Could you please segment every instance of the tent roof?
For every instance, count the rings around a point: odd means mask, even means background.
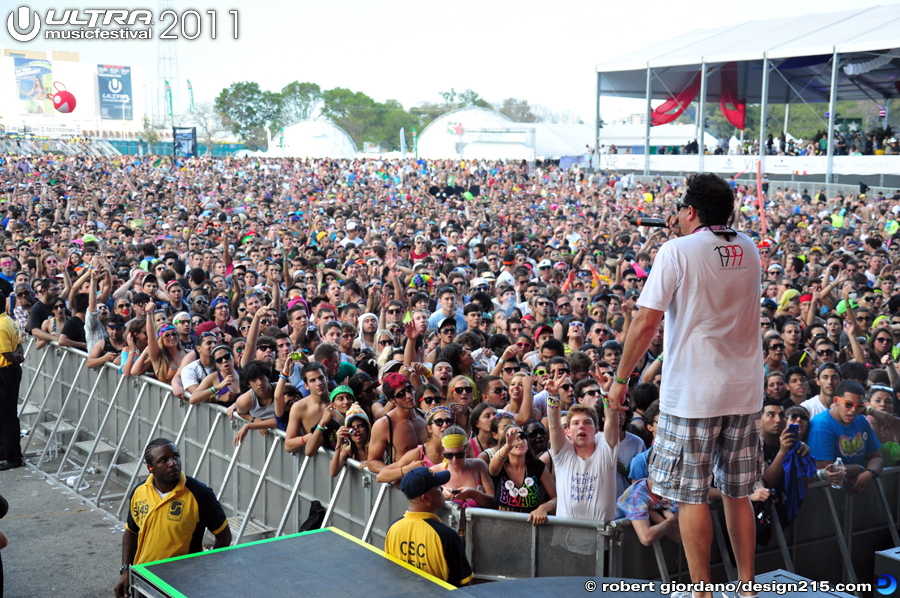
[[[653,99],[666,99],[687,86],[703,62],[710,65],[709,91],[708,100],[718,100],[717,65],[738,61],[741,93],[751,103],[760,101],[762,60],[768,57],[775,68],[769,78],[770,102],[827,101],[830,87],[832,53],[840,53],[840,66],[871,60],[894,48],[900,48],[900,6],[894,5],[769,20],[752,21],[741,24],[694,31],[598,64],[595,70],[602,74],[601,93],[643,99],[646,95],[646,71],[648,67],[654,70]],[[842,100],[874,99],[880,101],[886,97],[900,97],[900,91],[893,83],[900,74],[900,57],[883,66],[852,78],[840,70],[838,98]]]
[[[284,147],[279,147],[279,140],[275,137],[270,144],[268,154],[276,156],[319,158],[336,158],[351,159],[356,155],[357,149],[353,140],[343,129],[328,120],[309,120],[296,123],[285,128],[283,136],[284,142]]]

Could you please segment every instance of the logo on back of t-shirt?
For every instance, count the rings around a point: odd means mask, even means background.
[[[721,262],[721,266],[724,268],[729,268],[740,267],[742,263],[743,253],[743,248],[739,245],[734,245],[718,246],[714,248],[718,252]]]

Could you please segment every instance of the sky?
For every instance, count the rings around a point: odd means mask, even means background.
[[[558,4],[532,1],[458,0],[431,2],[405,0],[332,0],[328,2],[277,0],[232,0],[228,3],[205,0],[170,0],[176,13],[193,8],[203,15],[201,36],[193,41],[179,39],[176,43],[183,97],[186,78],[192,82],[196,102],[213,100],[223,88],[237,81],[256,81],[263,89],[278,90],[294,80],[315,82],[324,89],[340,87],[361,91],[379,101],[395,98],[408,108],[422,102],[440,102],[440,91],[472,89],[492,103],[512,96],[559,111],[571,111],[590,123],[594,117],[596,63],[695,30],[749,21],[848,10],[847,0],[819,0],[814,3],[791,0],[756,0],[752,3],[691,0],[626,2],[572,0]],[[0,26],[0,46],[44,51],[51,49],[79,52],[81,61],[144,67],[151,78],[156,74],[156,40],[100,41],[47,41],[17,42]],[[111,0],[55,2],[40,0],[17,4],[10,0],[9,7],[24,5],[43,13],[48,8],[110,9],[115,8],[150,9],[157,14],[156,0],[139,3]],[[607,122],[644,109],[642,101],[602,98],[601,114]],[[852,9],[878,5],[896,5],[900,17],[900,0],[853,0]],[[210,18],[205,11],[217,10],[217,40],[210,39]],[[231,9],[238,10],[238,40],[233,39]]]

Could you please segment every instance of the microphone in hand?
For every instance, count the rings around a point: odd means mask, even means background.
[[[633,225],[637,226],[656,227],[667,227],[666,219],[657,218],[631,217],[628,221]]]

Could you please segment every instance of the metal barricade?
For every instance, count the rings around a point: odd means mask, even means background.
[[[603,523],[550,516],[544,525],[534,526],[528,520],[528,514],[467,507],[465,511],[466,539],[466,552],[476,578],[486,580],[498,580],[524,577],[593,576],[601,577],[615,575],[615,567],[609,560],[611,546],[617,542],[622,528]],[[497,550],[497,538],[503,538],[504,545],[515,546],[515,550]]]
[[[123,514],[129,490],[144,476],[143,449],[152,437],[168,437],[177,441],[186,471],[215,490],[232,521],[235,539],[244,540],[295,532],[315,500],[326,508],[325,522],[381,548],[390,523],[404,514],[408,501],[394,486],[376,483],[374,475],[350,458],[336,477],[330,476],[331,453],[322,449],[311,457],[285,452],[283,432],[248,433],[239,447],[233,446],[235,431],[242,422],[231,422],[222,406],[206,404],[191,405],[174,397],[169,386],[144,376],[125,379],[111,363],[98,370],[86,369],[85,353],[51,344],[40,350],[29,346],[22,377],[29,382],[18,412],[29,420],[32,463],[46,468],[51,445],[66,445],[61,462],[46,474],[62,482],[74,474],[78,493],[89,466],[96,466],[104,478],[92,497],[82,492],[93,504]],[[547,525],[532,527],[525,515],[479,509],[465,510],[466,547],[477,576],[484,579],[556,575],[603,575],[627,578],[688,580],[687,567],[680,547],[666,540],[651,548],[642,545],[624,520],[604,524],[551,517]],[[798,516],[783,532],[776,529],[772,543],[757,550],[757,570],[788,569],[809,577],[831,581],[871,581],[875,551],[900,544],[896,521],[900,518],[900,467],[886,468],[882,479],[861,496],[833,490],[823,482],[812,483]],[[713,582],[733,577],[727,542],[720,524],[712,550]],[[497,537],[507,538],[524,548],[519,551],[495,551]]]
[[[389,485],[375,483],[375,475],[350,458],[337,478],[330,477],[331,453],[322,449],[313,458],[285,452],[283,431],[269,430],[265,436],[255,432],[246,435],[240,446],[233,446],[234,435],[242,420],[230,421],[223,406],[207,404],[191,405],[172,396],[171,387],[147,376],[124,378],[111,363],[97,370],[87,370],[85,353],[51,344],[42,350],[30,350],[25,361],[25,379],[30,381],[19,409],[37,415],[28,442],[41,453],[33,462],[40,467],[48,461],[46,449],[66,429],[72,434],[59,446],[63,459],[47,474],[62,482],[75,475],[75,488],[81,489],[89,465],[96,465],[102,477],[97,488],[78,490],[92,503],[123,516],[129,491],[147,475],[142,452],[148,441],[156,437],[173,438],[181,451],[185,472],[212,487],[232,521],[235,539],[244,541],[296,531],[315,500],[327,508],[328,522],[341,529],[382,547],[389,523],[402,515],[408,505],[404,495]]]

